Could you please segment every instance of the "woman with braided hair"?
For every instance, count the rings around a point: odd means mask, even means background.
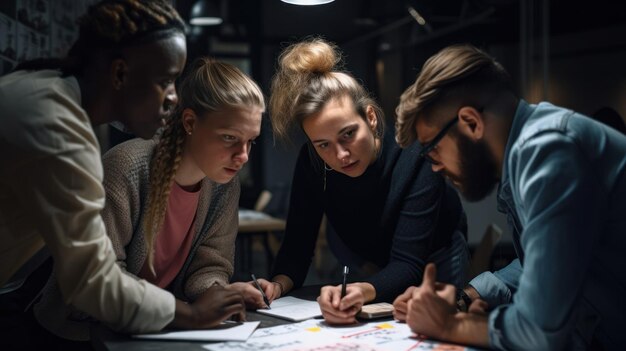
[[[106,201],[102,216],[119,264],[127,273],[170,291],[181,300],[193,301],[213,286],[228,287],[243,294],[247,304],[252,308],[264,307],[261,293],[249,283],[228,284],[233,271],[234,250],[238,224],[238,204],[240,188],[236,174],[247,161],[250,148],[260,132],[262,113],[265,107],[263,94],[256,83],[233,65],[202,57],[195,62],[179,86],[179,103],[159,137],[151,140],[135,139],[117,145],[103,156]],[[82,316],[69,312],[60,315],[70,315],[69,320],[58,320],[57,306],[62,301],[48,301],[46,293],[35,310],[38,318],[67,338],[80,334],[76,321]]]
[[[228,283],[234,271],[233,263],[238,221],[238,207],[240,188],[237,173],[248,160],[249,153],[260,132],[262,114],[265,109],[263,93],[255,82],[233,65],[207,58],[197,60],[181,83],[179,91],[180,103],[157,141],[131,140],[112,149],[103,157],[107,200],[103,216],[119,260],[123,261],[127,271],[162,287],[166,287],[185,300],[193,300],[212,285],[227,286],[242,293],[248,306],[256,309],[264,306],[262,295],[251,283]]]
[[[183,69],[186,59],[184,24],[174,9],[164,0],[104,0],[92,6],[80,20],[79,37],[65,59],[39,60],[21,65],[15,72],[0,78],[0,147],[3,151],[0,157],[0,278],[1,338],[11,349],[53,345],[62,341],[43,329],[34,321],[32,307],[42,286],[38,283],[43,259],[51,255],[54,265],[52,278],[58,285],[59,297],[65,303],[119,330],[132,333],[156,331],[166,326],[185,328],[202,328],[214,325],[234,314],[241,315],[246,312],[241,294],[221,288],[210,289],[190,304],[176,299],[173,294],[143,280],[137,280],[124,273],[118,265],[100,213],[104,206],[103,172],[99,146],[92,126],[117,120],[140,137],[151,137],[178,100],[173,82]]]
[[[243,294],[248,305],[255,308],[264,306],[261,293],[250,284],[238,283],[228,284],[233,272],[233,261],[238,222],[238,205],[240,186],[236,175],[247,161],[250,150],[260,132],[262,111],[266,108],[262,91],[254,81],[233,65],[203,57],[196,61],[180,86],[178,107],[157,141],[131,140],[112,149],[104,156],[105,182],[107,201],[103,215],[119,259],[124,261],[127,270],[160,286],[169,288],[179,297],[193,301],[201,292],[214,285],[229,286]]]

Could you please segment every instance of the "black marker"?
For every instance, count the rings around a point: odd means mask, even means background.
[[[349,270],[348,266],[344,266],[343,271],[343,279],[341,293],[341,298],[345,297],[346,293],[346,290],[347,276],[349,272]]]

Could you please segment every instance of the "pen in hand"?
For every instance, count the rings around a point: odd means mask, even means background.
[[[270,307],[270,303],[265,293],[258,282],[254,274],[251,273],[251,277],[256,287],[261,293],[265,304],[266,304],[267,308],[267,309],[271,309]]]
[[[343,271],[343,279],[341,291],[341,298],[345,297],[346,293],[346,290],[347,276],[349,272],[349,270],[348,266],[344,266]]]

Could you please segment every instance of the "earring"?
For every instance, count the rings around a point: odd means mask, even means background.
[[[192,132],[191,131],[187,131],[188,136],[189,135],[192,135]]]
[[[327,190],[326,189],[326,182],[327,184],[326,175],[327,171],[332,171],[333,169],[329,167],[328,166],[324,161],[323,181],[323,191]]]

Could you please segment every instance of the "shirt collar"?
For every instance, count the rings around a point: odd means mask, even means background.
[[[533,113],[537,105],[532,105],[522,99],[520,99],[515,113],[509,134],[505,150],[504,158],[503,159],[500,186],[504,186],[508,184],[509,178],[507,168],[510,151],[520,135],[524,125],[532,113]]]

